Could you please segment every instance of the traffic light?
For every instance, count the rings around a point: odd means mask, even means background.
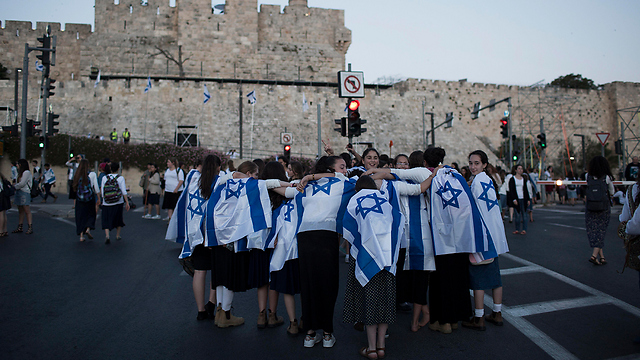
[[[70,149],[69,158],[73,158],[74,157],[74,153],[73,149]]]
[[[619,155],[623,155],[622,142],[621,140],[616,140],[614,144],[615,150],[615,154]]]
[[[340,126],[341,127],[338,127],[334,128],[334,130],[340,133],[342,137],[346,137],[347,135],[347,119],[346,117],[342,117],[344,118],[334,120],[336,124]]]
[[[18,125],[16,124],[8,126],[2,126],[2,131],[5,132],[9,132],[10,136],[19,136],[18,129]]]
[[[60,124],[58,123],[60,122],[56,121],[55,120],[60,117],[60,115],[50,112],[48,113],[47,124],[47,135],[51,136],[54,135],[60,131],[55,127]]]
[[[449,128],[452,127],[453,123],[453,112],[450,112],[446,114],[445,124],[445,128]]]
[[[359,111],[360,102],[356,100],[351,100],[349,104],[348,103],[347,132],[349,137],[355,137],[360,136],[362,132],[361,129],[361,121]]]
[[[290,159],[291,151],[291,146],[287,144],[288,145],[284,145],[284,156],[286,159]]]
[[[57,81],[55,80],[50,78],[46,78],[45,81],[43,89],[44,89],[44,98],[47,98],[52,96],[55,95],[55,93],[51,91],[56,87],[52,85]]]
[[[35,121],[31,120],[31,134],[28,136],[37,136],[41,134],[42,132],[42,130],[37,128],[39,126],[40,126],[42,122],[40,121]]]
[[[508,134],[509,131],[508,126],[508,117],[504,117],[500,120],[501,122],[501,131],[502,137],[506,139],[509,135]]]
[[[48,78],[50,63],[50,56],[49,51],[42,50],[40,54],[35,56],[41,61],[41,63],[44,67],[43,75]],[[48,49],[50,48],[50,44],[51,38],[46,35],[42,35],[44,36],[36,40],[42,44],[38,46],[39,48]]]
[[[539,138],[538,144],[542,149],[546,148],[547,145],[546,140],[546,134],[544,133],[540,133],[542,134],[537,135],[538,140]]]
[[[46,147],[45,141],[46,143],[46,137],[44,136],[40,136],[39,139],[39,146],[41,149]]]
[[[514,163],[514,164],[518,162],[519,158],[520,151],[518,150],[520,149],[514,149],[512,158]]]
[[[481,110],[481,104],[482,103],[478,102],[474,104],[474,108],[471,114],[471,119],[474,120],[478,119],[479,115],[479,111]]]

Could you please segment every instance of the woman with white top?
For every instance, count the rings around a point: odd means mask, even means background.
[[[125,225],[123,221],[123,207],[127,212],[130,207],[128,202],[125,179],[122,176],[118,175],[119,166],[117,162],[112,162],[111,165],[106,165],[106,170],[111,173],[103,178],[101,186],[101,198],[103,199],[102,210],[102,227],[105,232],[105,244],[110,244],[110,230],[116,228],[116,240],[121,240],[121,228]],[[121,193],[117,200],[112,202],[109,201],[109,197],[105,198],[105,186],[110,179],[115,179],[119,188]]]
[[[85,241],[84,234],[90,239],[94,239],[89,230],[95,229],[95,223],[97,211],[100,204],[100,188],[98,184],[96,174],[90,171],[90,166],[88,160],[82,159],[74,176],[72,186],[73,191],[76,195],[75,217],[76,221],[76,231],[80,238],[80,243]]]
[[[595,265],[605,265],[607,262],[603,254],[604,240],[607,228],[609,224],[611,212],[610,199],[614,191],[609,163],[603,156],[595,156],[589,163],[587,178],[587,207],[585,213],[585,218],[588,238],[590,246],[593,250],[589,261]],[[594,186],[594,182],[604,181],[606,184],[607,191],[605,204],[606,206],[605,210],[599,211],[590,210],[589,189]]]
[[[523,176],[524,169],[522,165],[516,165],[514,176],[509,181],[507,196],[508,203],[515,208],[515,230],[512,234],[519,234],[526,235],[528,224],[528,218],[526,215],[526,210],[530,200],[528,187],[524,185],[528,182]],[[522,232],[520,230],[522,222]]]
[[[169,159],[167,161],[167,169],[164,175],[165,183],[165,194],[162,209],[168,209],[168,217],[162,220],[169,220],[172,215],[178,199],[184,188],[183,186],[184,180],[184,172],[178,167],[178,161]]]
[[[19,175],[17,181],[16,187],[16,192],[14,200],[15,204],[18,206],[19,214],[19,219],[17,228],[11,233],[23,233],[23,222],[26,214],[28,226],[27,234],[33,234],[32,221],[32,215],[30,209],[31,197],[32,177],[27,160],[23,159],[18,159],[18,171]]]

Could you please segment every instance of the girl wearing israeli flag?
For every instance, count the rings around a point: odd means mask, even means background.
[[[469,321],[462,322],[463,326],[471,329],[485,331],[485,320],[499,326],[503,326],[503,320],[501,312],[503,294],[498,255],[508,251],[508,247],[499,202],[496,195],[495,184],[487,173],[488,159],[487,155],[484,151],[476,150],[469,154],[469,169],[473,177],[471,189],[487,229],[488,241],[492,243],[489,247],[491,255],[481,253],[471,254],[470,258],[472,262],[469,266],[470,286],[474,294],[475,314]],[[487,289],[492,289],[493,303],[493,310],[490,316],[484,317],[484,294]],[[491,251],[493,245],[495,252]],[[491,258],[488,256],[496,256]]]

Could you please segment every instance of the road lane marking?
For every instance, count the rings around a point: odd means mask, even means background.
[[[512,315],[521,317],[546,313],[582,307],[585,307],[612,303],[610,299],[597,296],[590,296],[588,297],[542,302],[533,304],[529,304],[510,307],[510,314]]]
[[[66,223],[70,225],[76,226],[76,225],[75,221],[71,221],[64,218],[57,217],[53,217],[53,219],[55,219],[61,222]]]
[[[548,223],[549,225],[553,225],[563,227],[571,228],[575,229],[584,230],[586,231],[586,228],[574,226],[562,224],[554,223]]]
[[[500,271],[501,275],[522,274],[520,273],[536,272],[540,270],[535,266],[523,266],[525,267],[520,267],[505,269],[501,269]]]

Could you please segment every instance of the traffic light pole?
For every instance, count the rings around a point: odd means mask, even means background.
[[[508,139],[509,143],[509,168],[511,169],[513,166],[513,149],[512,128],[512,109],[511,96],[506,99],[508,103],[508,129],[509,135]]]
[[[46,86],[45,84],[46,78],[45,80],[45,75],[49,75],[43,72],[42,81],[42,86],[43,110],[41,123],[42,127],[42,131],[41,136],[46,137],[44,142],[45,146],[42,147],[41,152],[41,163],[40,165],[42,170],[44,168],[44,164],[46,160],[46,146],[47,142],[46,138],[47,134],[46,130],[47,116],[47,105],[48,91],[45,91],[44,87]]]
[[[28,43],[25,43],[25,54],[23,60],[23,65],[22,69],[23,73],[22,105],[21,118],[20,150],[20,158],[25,160],[26,156],[26,145],[27,123],[26,119],[27,117],[27,99],[28,93],[29,59],[28,57],[30,50]]]

